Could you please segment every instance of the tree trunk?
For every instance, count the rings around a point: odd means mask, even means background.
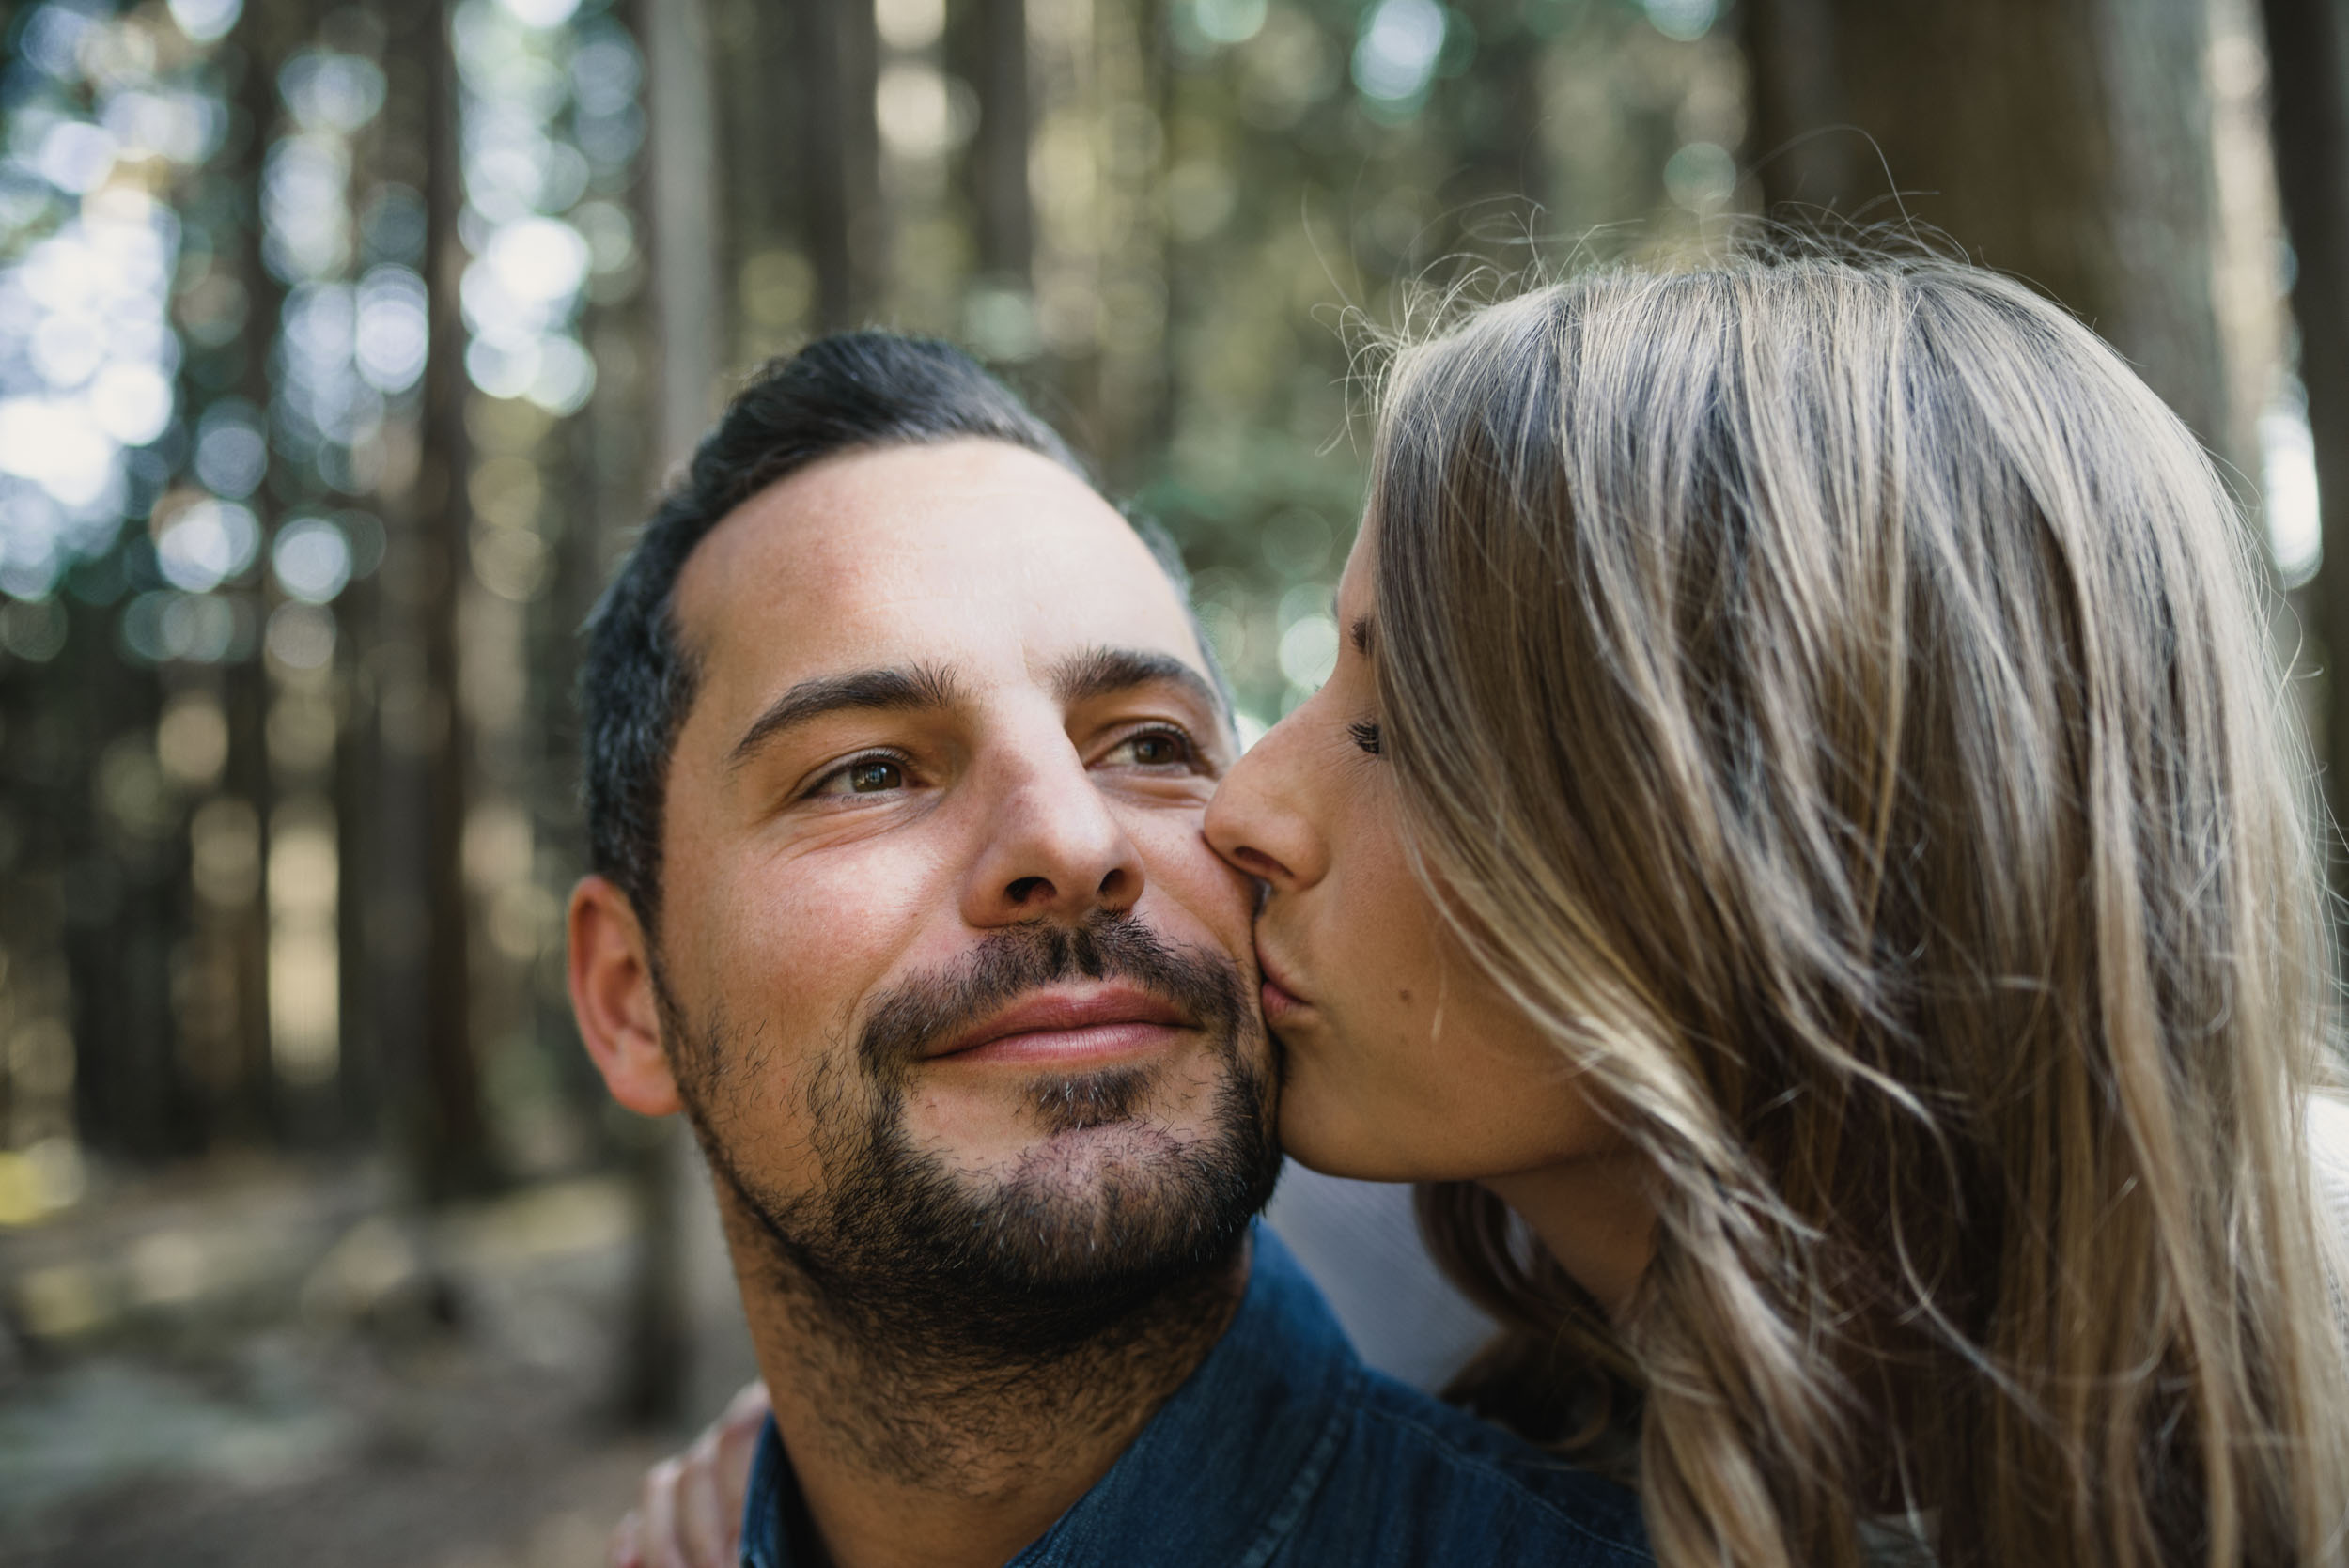
[[[709,13],[699,0],[647,0],[637,15],[648,64],[652,311],[658,352],[659,467],[669,470],[687,459],[712,419],[711,394],[720,381],[722,323],[740,316],[728,278],[718,265],[729,243],[720,223],[720,195],[728,184],[718,152],[719,106]],[[624,1417],[640,1425],[662,1425],[714,1410],[754,1368],[708,1177],[682,1117],[637,1141],[630,1161],[642,1229],[617,1402]],[[729,19],[753,30],[745,46],[760,54],[777,17],[755,12]],[[739,152],[738,175],[771,167],[770,148]],[[806,149],[808,164],[829,166],[818,142]],[[808,167],[804,177],[820,184],[821,167]],[[752,106],[728,102],[723,109],[742,113]]]
[[[487,1188],[493,1172],[471,1038],[470,924],[462,862],[466,760],[459,691],[458,600],[469,566],[467,541],[464,329],[457,293],[464,260],[455,224],[462,203],[455,67],[447,43],[447,7],[437,3],[405,13],[392,45],[421,98],[427,229],[424,267],[429,296],[429,338],[419,429],[421,455],[411,492],[384,499],[389,545],[381,581],[386,640],[379,660],[377,710],[384,760],[375,864],[375,926],[369,955],[376,1025],[387,1075],[400,1085],[395,1120],[399,1162],[420,1197],[434,1203]]]
[[[806,231],[816,275],[816,316],[820,330],[834,331],[864,325],[883,295],[885,231],[879,176],[879,137],[875,108],[879,46],[870,0],[803,0],[795,9],[802,116],[800,144],[805,157]]]
[[[638,12],[647,63],[649,125],[646,187],[650,232],[652,306],[657,335],[658,469],[662,472],[689,458],[710,417],[711,396],[720,379],[724,291],[717,262],[723,246],[708,18],[699,0],[649,0]]]
[[[688,459],[708,419],[709,394],[716,383],[723,292],[716,260],[722,250],[709,17],[699,0],[647,0],[636,13],[648,68],[647,194],[659,439],[654,463],[664,473]],[[616,1399],[622,1419],[639,1426],[664,1426],[687,1412],[686,1391],[692,1364],[692,1303],[679,1233],[693,1195],[682,1174],[684,1128],[673,1126],[641,1139],[630,1153],[641,1238]]]
[[[1750,0],[1748,41],[1755,91],[1751,152],[1768,202],[1828,209],[1843,218],[1894,227],[1932,225],[1981,263],[2021,275],[2076,311],[2116,345],[2200,435],[2233,460],[2224,365],[2211,289],[2215,199],[2204,63],[2209,22],[2201,0]]]
[[[274,1088],[269,1005],[270,915],[265,874],[251,899],[239,908],[210,915],[234,974],[236,1072],[228,1099],[215,1110],[221,1130],[246,1141],[257,1140],[271,1127]],[[258,828],[265,869],[272,794],[266,736],[271,682],[259,647],[223,669],[222,689],[229,742],[223,789],[250,806]],[[299,44],[304,21],[296,7],[279,1],[247,6],[237,32],[249,64],[238,89],[239,106],[249,119],[255,188],[258,188],[278,111],[277,70]],[[262,260],[258,218],[245,232],[239,265],[250,302],[248,318],[257,346],[247,357],[238,391],[268,418],[275,372],[272,350],[281,321],[286,291]],[[275,501],[267,474],[247,501],[266,539],[273,535]],[[255,595],[256,616],[266,617],[266,595]]]
[[[1025,0],[971,0],[949,34],[950,67],[973,87],[979,105],[979,122],[966,155],[965,177],[974,220],[978,270],[987,284],[1025,291],[1031,285],[1034,246],[1034,218],[1028,180],[1032,118]]]
[[[117,783],[106,776],[117,747],[143,749],[154,733],[161,693],[157,674],[119,660],[111,646],[115,614],[74,607],[65,651],[44,673],[55,682],[40,695],[74,762],[48,800],[47,819],[59,825],[61,928],[52,928],[70,979],[74,1123],[86,1141],[111,1153],[156,1160],[197,1153],[212,1129],[205,1115],[235,1089],[226,1073],[198,1076],[194,1095],[175,1046],[169,943],[178,923],[173,874],[185,867],[158,821],[126,822],[117,812]]]
[[[1476,93],[1463,96],[1459,160],[1438,190],[1437,210],[1455,215],[1472,254],[1505,254],[1538,229],[1550,194],[1550,176],[1542,134],[1544,62],[1539,39],[1521,20],[1526,8],[1488,0],[1461,7],[1498,62],[1478,70]]]
[[[2326,646],[2324,719],[2325,781],[2332,822],[2349,821],[2349,680],[2340,672],[2343,652],[2349,650],[2349,8],[2340,0],[2263,0],[2269,60],[2270,99],[2279,193],[2296,262],[2291,302],[2300,338],[2299,366],[2314,443],[2322,520],[2323,562],[2309,599],[2317,636]],[[2349,872],[2338,831],[2328,835],[2335,890],[2349,888]]]

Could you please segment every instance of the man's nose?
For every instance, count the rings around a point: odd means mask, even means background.
[[[988,841],[977,858],[967,885],[964,914],[971,925],[986,927],[1043,919],[1075,923],[1101,910],[1123,911],[1140,898],[1145,877],[1140,852],[1072,746],[1060,744],[992,763]]]

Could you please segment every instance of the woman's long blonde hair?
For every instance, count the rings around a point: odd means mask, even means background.
[[[1478,1188],[1436,1189],[1423,1206],[1439,1250],[1518,1329],[1477,1390],[1505,1415],[1529,1363],[1636,1405],[1636,1474],[1666,1565],[1855,1565],[1867,1529],[1904,1517],[1957,1565],[2319,1564],[2349,1557],[2349,1380],[2303,1122],[2331,1019],[2327,935],[2306,786],[2237,513],[2190,434],[2108,347],[2063,312],[2003,277],[1939,261],[1812,257],[1589,275],[1484,308],[1389,367],[1374,465],[1377,678],[1411,850],[1470,950],[1576,1066],[1653,1172],[1657,1250],[1632,1305],[1610,1324]]]

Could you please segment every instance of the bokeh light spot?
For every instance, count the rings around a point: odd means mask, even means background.
[[[1441,53],[1447,25],[1444,9],[1434,0],[1381,0],[1361,34],[1352,61],[1357,85],[1371,99],[1397,102],[1411,100],[1426,89]]]
[[[1703,36],[1713,25],[1719,15],[1719,0],[1645,0],[1645,9],[1651,23],[1668,38],[1683,41],[1691,41]]]
[[[160,437],[170,424],[175,400],[171,384],[154,365],[144,364],[113,364],[101,370],[93,380],[86,395],[91,412],[106,434],[126,446],[145,445]]]
[[[596,369],[593,358],[579,342],[565,335],[546,338],[538,345],[537,365],[525,395],[546,411],[562,417],[584,408],[596,385]]]
[[[1214,42],[1231,44],[1247,41],[1263,29],[1268,14],[1267,0],[1193,0],[1192,19],[1200,33]]]
[[[292,599],[320,605],[333,599],[346,586],[351,576],[352,555],[349,542],[337,523],[320,517],[295,520],[281,529],[272,550],[272,566],[278,583]]]
[[[189,594],[203,594],[246,570],[258,551],[259,535],[258,521],[248,508],[231,502],[208,499],[185,507],[163,530],[157,541],[157,566],[166,582]]]
[[[241,501],[257,489],[267,471],[268,451],[259,412],[242,398],[225,398],[208,407],[198,424],[194,465],[197,478],[215,494]]]
[[[1724,206],[1735,189],[1736,172],[1735,159],[1725,148],[1709,142],[1692,142],[1677,149],[1666,163],[1663,179],[1668,193],[1678,205],[1701,215]]]
[[[372,386],[387,394],[406,391],[421,379],[427,361],[429,333],[428,291],[422,276],[407,266],[389,264],[370,268],[358,286],[353,353],[361,376]]]
[[[35,161],[43,178],[61,190],[75,194],[87,194],[103,184],[114,167],[117,147],[115,137],[100,126],[82,121],[65,120],[54,125],[42,139]]]
[[[548,29],[559,26],[569,20],[578,9],[579,0],[500,0],[502,8],[526,26],[540,29]]]
[[[486,258],[500,286],[520,301],[543,303],[565,300],[576,293],[585,279],[590,262],[588,245],[576,228],[558,220],[536,216],[501,226],[491,238]]]
[[[243,0],[169,0],[168,10],[174,22],[191,40],[200,43],[210,43],[226,37],[240,18],[243,8]]]
[[[270,656],[287,668],[306,671],[323,668],[333,657],[337,635],[333,613],[319,606],[295,601],[279,606],[270,618],[265,640]]]
[[[280,70],[279,83],[282,99],[298,123],[307,130],[329,130],[348,135],[369,122],[383,104],[386,84],[381,69],[364,57],[325,50],[309,49],[297,52]]]
[[[1318,612],[1299,618],[1282,636],[1278,651],[1278,664],[1283,675],[1297,687],[1312,689],[1326,681],[1334,666],[1340,642],[1335,623],[1330,615]]]

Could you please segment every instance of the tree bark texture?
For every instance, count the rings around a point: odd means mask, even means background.
[[[724,250],[720,200],[719,143],[708,20],[701,0],[653,0],[638,11],[647,60],[649,123],[646,196],[649,209],[652,306],[658,344],[659,470],[664,473],[689,458],[710,418],[712,397],[722,368],[720,346],[725,317],[725,293],[717,260]]]
[[[812,182],[827,157],[813,147],[793,158],[788,135],[773,134],[781,93],[754,90],[759,65],[775,62],[786,26],[808,24],[810,11],[694,0],[644,0],[637,16],[649,67],[648,204],[659,438],[655,465],[670,473],[686,460],[711,422],[713,395],[734,365],[727,348],[743,317],[739,287],[747,256],[786,242],[793,174]],[[625,1346],[615,1396],[621,1416],[638,1426],[660,1427],[715,1407],[754,1369],[707,1175],[682,1117],[644,1129],[630,1150],[630,1170],[645,1236],[631,1282]]]
[[[465,257],[456,229],[463,200],[456,65],[447,44],[448,8],[443,0],[422,10],[429,52],[425,82],[429,342],[421,418],[422,457],[413,536],[418,574],[412,602],[426,705],[412,731],[420,836],[423,912],[421,1036],[413,1042],[419,1073],[409,1149],[412,1175],[428,1200],[441,1201],[485,1188],[493,1173],[473,1043],[469,904],[463,862],[468,757],[459,688],[459,601],[470,570],[468,533],[465,331],[457,293]]]
[[[273,1081],[269,1001],[270,918],[265,872],[252,900],[214,916],[232,965],[236,1003],[236,1073],[216,1110],[224,1130],[250,1140],[271,1125]],[[259,831],[264,869],[273,793],[266,742],[270,685],[265,658],[257,655],[228,662],[221,673],[229,742],[224,789],[251,805]],[[249,61],[237,94],[253,136],[249,157],[256,170],[264,167],[273,127],[278,123],[277,77],[280,67],[300,44],[305,18],[298,7],[278,1],[247,6],[239,22],[239,38]],[[247,359],[239,390],[255,408],[268,411],[272,403],[272,350],[285,303],[285,289],[263,262],[258,214],[244,233],[240,264],[257,342]],[[277,511],[270,484],[263,482],[247,500],[266,539],[273,534]],[[266,594],[255,595],[257,616],[268,613]]]
[[[1486,0],[1460,7],[1501,61],[1480,74],[1480,91],[1466,101],[1459,160],[1437,193],[1437,210],[1455,214],[1475,255],[1479,239],[1505,246],[1521,243],[1543,225],[1539,210],[1549,199],[1551,178],[1542,132],[1544,110],[1541,50],[1519,19],[1524,8]]]
[[[2349,651],[2349,4],[2342,0],[2263,0],[2268,51],[2272,129],[2280,201],[2295,260],[2291,303],[2300,340],[2299,367],[2313,438],[2322,512],[2323,563],[2307,600],[2326,648],[2324,774],[2332,822],[2349,821],[2349,681],[2341,673],[2342,656]],[[2336,892],[2349,886],[2349,869],[2337,831],[2328,836]]]
[[[954,18],[948,36],[950,68],[972,85],[979,105],[979,120],[965,157],[965,178],[973,214],[979,272],[999,286],[1025,288],[1030,285],[1034,252],[1034,219],[1028,181],[1032,116],[1025,0],[970,0]]]
[[[220,1105],[234,1098],[236,1059],[192,1063],[175,1037],[170,939],[179,925],[178,846],[117,819],[101,757],[152,735],[162,695],[155,672],[132,667],[111,654],[112,615],[76,607],[66,652],[55,668],[65,675],[42,722],[60,740],[70,737],[79,765],[63,771],[52,818],[61,823],[61,953],[71,980],[75,1123],[86,1141],[112,1154],[159,1160],[200,1152],[217,1129]],[[12,732],[8,744],[25,746]]]
[[[2211,277],[2215,199],[2205,67],[2209,23],[2201,0],[1751,0],[1746,16],[1755,109],[1749,155],[1776,216],[1802,220],[1809,209],[1900,229],[1913,221],[1938,230],[1981,263],[2020,275],[2072,308],[2112,342],[2204,440],[2224,451],[2231,425]]]
[[[875,106],[879,49],[871,0],[804,0],[793,8],[800,124],[801,170],[805,189],[805,231],[816,277],[816,318],[819,330],[835,331],[864,325],[882,297],[885,275],[885,218],[879,186],[879,146]]]

